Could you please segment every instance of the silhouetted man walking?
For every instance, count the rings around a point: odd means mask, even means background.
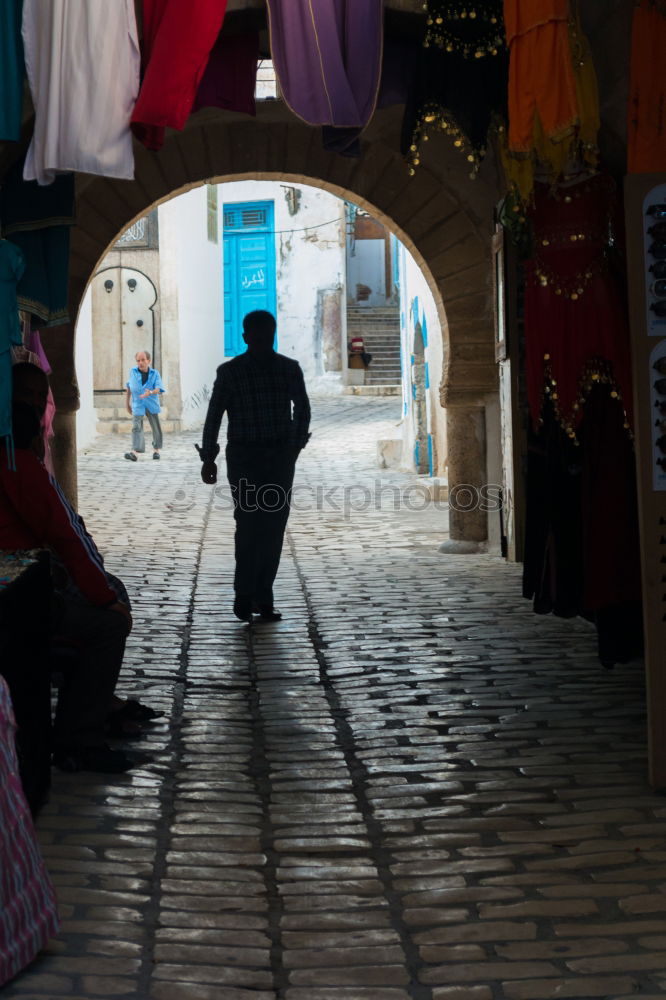
[[[309,439],[310,406],[299,362],[274,352],[276,321],[271,313],[258,309],[243,318],[243,338],[247,346],[246,352],[218,367],[204,428],[202,448],[197,447],[202,461],[201,479],[209,485],[217,482],[216,458],[219,452],[218,436],[223,413],[228,413],[226,457],[228,479],[232,493],[236,525],[235,538],[234,614],[241,620],[251,621],[254,610],[265,620],[276,621],[282,616],[274,608],[273,585],[278,569],[289,511],[296,458]]]

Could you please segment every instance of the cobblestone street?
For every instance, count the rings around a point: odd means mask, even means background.
[[[520,595],[520,568],[498,558],[442,555],[437,548],[446,537],[446,511],[424,502],[415,477],[376,467],[375,440],[396,435],[400,401],[395,398],[345,397],[313,400],[314,435],[297,468],[297,491],[275,597],[284,621],[247,627],[232,617],[233,521],[226,492],[202,485],[192,433],[166,439],[162,461],[123,462],[125,439],[105,436],[80,457],[80,509],[113,571],[126,581],[136,614],[120,688],[168,714],[135,748],[152,759],[126,776],[54,773],[53,794],[37,825],[61,904],[62,932],[49,951],[3,992],[7,999],[53,1000],[60,997],[124,1000],[505,1000],[664,998],[666,994],[666,801],[647,786],[642,666],[636,663],[606,672],[597,663],[594,632],[586,622],[535,616]]]

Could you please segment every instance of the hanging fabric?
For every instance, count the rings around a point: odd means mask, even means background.
[[[504,37],[501,0],[467,4],[454,0],[429,0],[427,7],[427,29],[412,88],[406,104],[402,136],[402,151],[407,157],[412,175],[420,162],[423,142],[438,133],[447,135],[469,164],[471,175],[475,176],[485,153],[489,128],[494,118],[506,119],[506,102],[508,58]]]
[[[575,7],[567,23],[578,118],[576,126],[565,138],[549,136],[543,128],[538,108],[533,111],[532,149],[527,153],[521,150],[511,150],[509,135],[505,130],[500,130],[500,155],[508,188],[517,194],[519,201],[527,203],[531,200],[536,173],[541,173],[554,183],[575,164],[594,170],[598,164],[598,150],[597,139],[600,126],[599,102],[597,80],[589,43],[582,29],[579,12]]]
[[[536,186],[533,208],[528,212],[534,235],[534,256],[525,263],[525,346],[528,398],[533,425],[539,424],[544,396],[550,397],[555,415],[570,438],[575,439],[587,397],[596,384],[607,383],[628,431],[631,423],[631,374],[628,323],[623,290],[612,267],[613,241],[613,221],[617,215],[615,184],[608,175],[598,174],[570,185],[563,185],[553,190],[544,183]]]
[[[504,17],[507,43],[510,51],[509,84],[509,152],[527,154],[531,151],[535,114],[538,113],[546,137],[558,142],[570,135],[579,121],[572,60],[567,27],[569,0],[535,0],[529,4],[521,0],[504,0]]]
[[[614,180],[606,175],[597,174],[555,187],[544,183],[535,185],[534,203],[528,214],[533,232],[533,257],[525,263],[524,319],[527,390],[532,421],[528,431],[526,491],[526,522],[523,594],[533,600],[535,612],[586,616],[596,626],[600,661],[606,664],[626,661],[641,653],[641,599],[635,466],[631,428],[631,359],[623,267],[617,262],[619,217]]]
[[[45,185],[52,183],[58,173],[74,171],[130,180],[134,175],[134,162],[129,121],[139,85],[139,51],[133,0],[24,0],[23,33],[27,74],[35,108],[35,127],[25,163],[24,178]]]
[[[19,319],[16,286],[23,272],[24,266],[24,258],[19,248],[9,241],[1,239],[0,244],[0,438],[11,435],[11,362],[11,347],[22,344],[22,337]]]
[[[418,62],[421,57],[421,45],[412,39],[386,37],[384,41],[380,85],[376,107],[380,109],[406,103],[412,90]],[[362,155],[360,139],[363,128],[340,128],[324,125],[322,129],[322,146],[326,151],[357,158]]]
[[[9,689],[5,680],[0,677],[0,987],[6,984],[28,965],[58,932],[57,899],[42,856],[27,802],[21,783],[15,743],[16,725]]]
[[[25,270],[17,288],[19,308],[31,314],[35,325],[56,326],[68,321],[69,247],[70,229],[75,220],[74,215],[75,182],[73,174],[58,174],[49,186],[41,186],[36,182],[23,180],[23,167],[21,161],[17,161],[8,172],[0,190],[0,214],[3,235],[22,250],[25,261]]]
[[[642,655],[641,595],[635,457],[620,411],[609,385],[598,383],[591,389],[575,442],[565,432],[549,398],[544,400],[539,427],[528,431],[525,547],[523,573],[523,596],[533,601],[534,612],[564,617],[583,616],[595,624],[599,658],[606,666]]]
[[[653,0],[639,0],[634,9],[632,32],[629,99],[628,106],[628,173],[640,173],[659,172],[666,170],[666,82],[663,69],[663,58],[666,51],[666,3]]]
[[[23,0],[3,0],[0,7],[0,141],[18,141],[20,137],[22,113],[23,81],[25,72],[23,46],[21,31]]]
[[[143,0],[142,81],[140,92],[132,116],[132,131],[147,149],[159,150],[163,145],[166,126],[182,131],[193,107],[199,85],[206,68],[210,54],[221,30],[226,10],[226,0],[189,0],[188,4],[180,0]]]
[[[254,116],[256,112],[255,96],[257,67],[259,60],[259,36],[257,32],[247,34],[226,36],[220,35],[210,53],[207,64],[198,88],[192,109],[194,111],[204,107],[217,107],[225,110],[243,113]]]
[[[283,97],[292,111],[310,125],[330,125],[341,128],[365,127],[370,119],[376,106],[381,71],[383,36],[383,0],[321,0],[314,6],[310,0],[267,0],[270,24],[271,53]]]

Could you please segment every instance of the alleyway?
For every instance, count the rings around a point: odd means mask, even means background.
[[[299,489],[276,600],[286,619],[278,625],[243,626],[231,616],[232,518],[226,500],[201,484],[192,433],[167,441],[162,462],[123,463],[124,439],[103,438],[80,461],[80,506],[112,569],[122,575],[136,604],[123,688],[168,711],[168,720],[140,744],[153,761],[122,777],[55,774],[52,800],[39,822],[44,851],[62,902],[62,935],[49,952],[5,991],[6,998],[158,1000],[533,1000],[558,997],[655,1000],[666,995],[666,801],[646,785],[642,677],[638,663],[605,673],[596,661],[593,634],[584,622],[535,617],[520,596],[520,570],[497,559],[442,556],[436,549],[446,535],[446,512],[423,506],[412,477],[376,469],[373,440],[391,434],[399,400],[347,397],[315,401],[314,436],[298,470]],[[375,482],[399,491],[376,502]],[[361,485],[372,491],[368,510],[352,510],[364,502]]]

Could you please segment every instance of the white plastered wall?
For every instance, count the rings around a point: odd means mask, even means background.
[[[207,190],[204,184],[159,206],[161,318],[161,337],[162,375],[167,391],[164,401],[172,411],[177,399],[180,405],[181,426],[185,429],[198,428],[205,418],[207,403],[215,376],[215,369],[224,359],[224,336],[222,290],[222,242],[218,224],[218,239],[215,243],[207,237]]]
[[[442,329],[434,299],[423,273],[409,251],[400,243],[400,298],[401,342],[403,381],[403,466],[414,469],[414,448],[416,432],[412,403],[412,356],[415,324],[419,321],[427,339],[425,352],[428,374],[427,406],[428,433],[432,436],[433,464],[432,475],[446,481],[446,426],[445,411],[439,402],[439,386],[441,382],[444,361]]]
[[[84,449],[92,442],[96,435],[96,417],[93,399],[93,358],[92,335],[92,295],[89,287],[81,304],[76,328],[75,347],[75,366],[80,398],[80,405],[76,415],[77,448]]]
[[[309,385],[316,386],[324,373],[321,346],[321,332],[318,328],[319,292],[339,290],[343,311],[346,293],[345,282],[345,221],[344,202],[336,196],[312,186],[288,184],[274,181],[240,181],[218,185],[218,199],[221,209],[224,204],[259,201],[274,201],[274,216],[277,299],[277,351],[298,360]],[[292,215],[288,207],[296,202],[297,209]]]

